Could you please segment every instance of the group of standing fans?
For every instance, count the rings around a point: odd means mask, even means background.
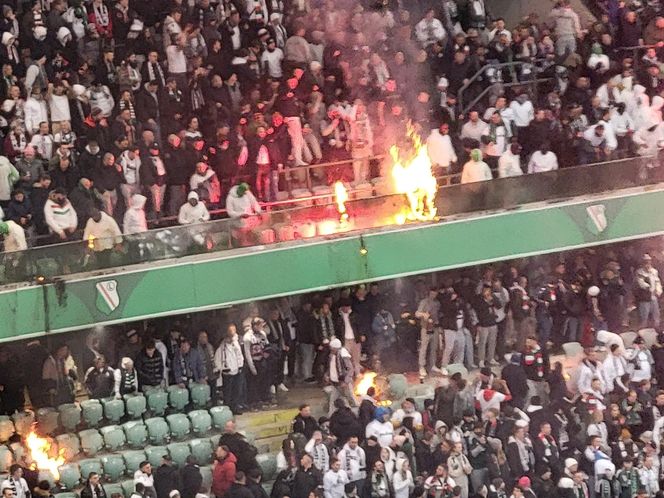
[[[135,234],[168,215],[185,224],[209,221],[211,208],[226,207],[231,218],[249,217],[260,212],[258,201],[276,200],[285,190],[307,184],[307,174],[315,184],[329,184],[340,179],[359,185],[386,173],[385,165],[371,159],[407,136],[410,123],[426,142],[436,173],[459,172],[464,183],[637,155],[655,156],[661,141],[663,89],[658,43],[664,40],[664,20],[654,3],[609,2],[607,13],[586,26],[566,0],[556,3],[545,20],[531,15],[509,30],[503,19],[490,16],[484,1],[434,1],[210,0],[135,3],[125,0],[7,2],[0,18],[2,75],[0,79],[0,131],[4,134],[0,164],[0,203],[5,220],[0,226],[6,250],[23,249],[29,245],[78,239],[107,239],[93,248],[100,253],[122,244],[122,234]],[[303,169],[308,164],[342,160],[350,162],[322,169]],[[531,80],[536,77],[546,80],[535,93]],[[470,108],[467,104],[488,88],[486,95]]]

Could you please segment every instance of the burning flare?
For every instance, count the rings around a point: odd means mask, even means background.
[[[342,181],[337,181],[334,186],[335,196],[335,201],[339,215],[339,221],[342,225],[348,221],[349,216],[346,209],[345,202],[348,201],[348,192]]]
[[[371,387],[374,387],[376,390],[376,397],[378,394],[378,387],[375,381],[377,374],[376,372],[367,371],[360,375],[356,382],[355,386],[354,391],[355,396],[363,396],[367,394],[367,390]]]
[[[87,240],[87,245],[88,249],[93,250],[94,250],[95,246],[95,236],[92,234],[90,234]]]
[[[59,474],[58,467],[65,463],[64,453],[64,449],[60,450],[57,457],[53,458],[48,455],[52,445],[50,441],[37,435],[33,430],[26,438],[26,445],[29,451],[33,461],[33,466],[42,471],[49,471],[55,480],[59,480]]]
[[[397,192],[406,195],[409,205],[407,214],[398,214],[396,220],[398,224],[403,224],[406,220],[417,221],[426,221],[434,219],[436,212],[434,201],[437,189],[437,182],[432,170],[432,165],[425,144],[422,143],[421,138],[409,123],[407,132],[407,136],[412,145],[412,151],[394,144],[390,149],[390,154],[394,163],[392,170]]]

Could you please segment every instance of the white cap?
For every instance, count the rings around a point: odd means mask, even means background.
[[[569,469],[574,466],[578,466],[578,462],[576,459],[572,458],[566,458],[564,462],[566,470],[567,469]]]
[[[43,26],[36,26],[33,30],[33,34],[36,39],[41,40],[45,39],[47,35],[47,29]]]
[[[10,112],[14,109],[15,105],[15,101],[12,99],[6,99],[2,104],[2,111],[5,112],[9,113]]]
[[[76,97],[80,97],[82,95],[86,92],[86,88],[83,85],[79,84],[75,84],[71,87],[73,92]]]
[[[331,340],[329,344],[331,349],[340,349],[342,346],[341,341],[337,338],[335,338]]]
[[[528,427],[528,422],[527,422],[524,420],[520,419],[515,422],[515,426],[519,428],[524,428]]]
[[[600,294],[600,290],[599,287],[595,286],[591,286],[588,290],[588,295],[592,297],[595,297],[599,295]]]

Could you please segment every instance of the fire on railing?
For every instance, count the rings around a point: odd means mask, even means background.
[[[50,472],[56,482],[60,476],[58,468],[65,463],[64,453],[64,449],[59,450],[56,457],[52,457],[52,445],[49,439],[41,437],[35,432],[31,431],[26,438],[26,445],[30,453],[33,463],[34,470],[46,471]]]
[[[356,379],[353,393],[357,398],[361,398],[362,396],[367,395],[369,388],[373,387],[375,391],[373,397],[375,399],[378,406],[390,407],[392,403],[391,400],[381,399],[381,396],[385,394],[376,380],[378,373],[371,371],[367,371],[363,373]]]

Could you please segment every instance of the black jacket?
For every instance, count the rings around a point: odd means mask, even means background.
[[[322,485],[322,477],[320,472],[313,466],[307,470],[300,469],[296,472],[293,484],[293,489],[292,498],[308,498],[310,493],[315,490],[318,486]]]
[[[484,327],[488,327],[496,325],[496,311],[502,304],[494,297],[492,301],[488,301],[483,298],[480,295],[472,305],[476,312],[479,326]]]
[[[297,433],[303,434],[307,440],[311,439],[314,431],[318,430],[318,425],[316,421],[313,417],[302,417],[299,413],[293,420],[292,432]]]
[[[153,356],[149,357],[145,351],[146,350],[142,350],[136,357],[135,366],[138,376],[139,386],[156,386],[160,385],[163,379],[163,359],[160,352],[155,350]]]
[[[345,324],[343,318],[339,312],[335,319],[335,331],[338,337],[341,341],[343,345],[345,341]],[[362,334],[359,321],[355,313],[351,311],[349,318],[351,327],[352,327],[356,342],[360,342]]]
[[[177,489],[181,489],[180,480],[180,475],[177,468],[172,465],[162,465],[156,469],[154,473],[154,487],[157,494],[157,498],[169,498],[170,491]]]
[[[337,437],[338,442],[342,445],[352,436],[356,436],[360,438],[364,436],[361,425],[358,418],[349,407],[345,407],[336,410],[330,417],[330,432]]]
[[[102,209],[103,205],[97,192],[93,189],[86,189],[80,184],[69,194],[69,199],[77,214],[78,218],[78,228],[83,229],[91,215],[92,209]]]
[[[136,96],[136,112],[138,120],[143,123],[150,119],[157,121],[159,120],[160,112],[158,99],[160,98],[157,93],[157,101],[144,87]]]
[[[91,488],[89,484],[82,489],[80,494],[81,498],[93,498],[93,493]],[[96,498],[107,498],[106,493],[102,485],[98,485],[96,491]]]
[[[253,494],[247,487],[247,486],[236,483],[233,483],[224,498],[253,498]]]
[[[236,467],[238,471],[246,472],[253,468],[258,468],[258,464],[256,460],[257,449],[253,446],[239,433],[223,433],[219,440],[219,446],[227,446],[229,449],[237,458]]]
[[[181,494],[182,498],[194,498],[201,488],[202,480],[202,476],[198,465],[187,464],[186,466],[182,468],[181,475],[181,485],[182,483]]]

